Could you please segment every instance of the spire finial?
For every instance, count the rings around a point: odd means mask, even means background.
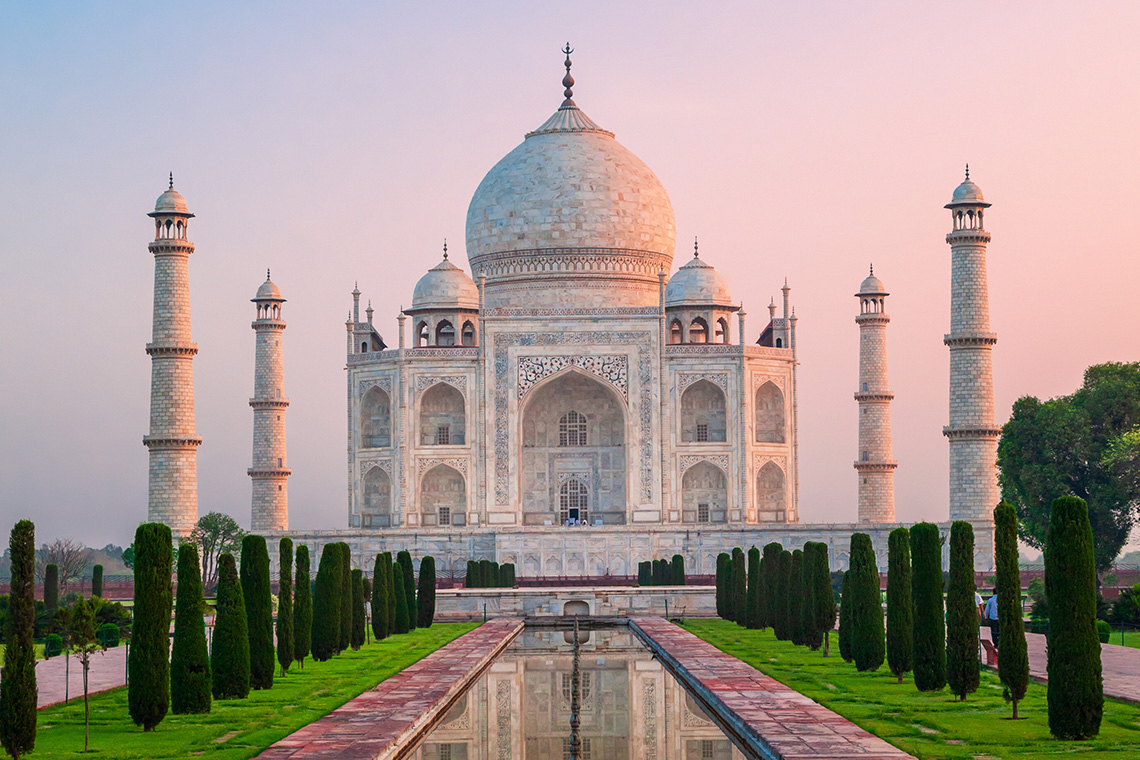
[[[448,250],[446,238],[444,238],[443,247],[443,256],[444,260],[448,260]]]
[[[173,175],[172,170],[169,174],[169,184],[168,188],[169,190],[173,190]]]
[[[872,277],[874,273],[873,270],[873,263],[871,263],[870,266],[870,274]]]
[[[969,166],[968,161],[965,166],[965,180],[968,181],[970,177],[969,174]]]
[[[562,51],[566,56],[564,64],[565,65],[566,73],[562,81],[564,88],[564,93],[565,99],[562,106],[571,106],[575,105],[572,100],[574,80],[570,72],[572,64],[570,57],[570,53],[574,52],[568,41]]]
[[[697,236],[694,236],[694,258],[699,258],[698,240]]]
[[[267,281],[270,281],[271,277],[270,276],[270,268],[267,267]]]

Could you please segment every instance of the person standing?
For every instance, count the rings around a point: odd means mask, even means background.
[[[990,628],[991,638],[994,647],[997,648],[999,644],[999,627],[998,604],[998,597],[996,593],[986,602],[984,610],[984,617]]]

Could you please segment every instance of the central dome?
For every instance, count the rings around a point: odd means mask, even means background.
[[[493,167],[478,186],[467,212],[466,241],[473,277],[485,274],[487,306],[551,306],[551,288],[560,292],[553,297],[563,306],[648,306],[658,304],[658,271],[669,271],[675,246],[674,218],[671,203],[661,182],[647,165],[586,116],[568,96],[557,112]]]

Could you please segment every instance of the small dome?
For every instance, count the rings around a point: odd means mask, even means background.
[[[954,208],[958,206],[976,206],[989,207],[991,204],[985,202],[982,192],[979,186],[972,181],[969,176],[969,169],[967,165],[965,180],[954,190],[952,200],[945,208]]]
[[[267,280],[258,288],[254,301],[268,300],[279,301],[285,301],[282,297],[279,289],[267,276]]]
[[[856,295],[889,295],[886,290],[883,282],[871,273],[861,284],[859,291]]]
[[[171,187],[160,195],[156,201],[155,208],[155,214],[189,214],[187,203],[182,195]]]
[[[450,262],[445,256],[444,260],[425,274],[417,283],[413,292],[412,309],[452,309],[456,308],[479,309],[479,299],[477,287],[469,276],[461,269]]]
[[[736,306],[732,300],[728,283],[712,266],[700,259],[695,251],[693,259],[679,269],[668,281],[664,297],[666,307],[689,305],[710,305],[730,307]]]

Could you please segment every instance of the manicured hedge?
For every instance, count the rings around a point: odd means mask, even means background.
[[[738,625],[745,626],[747,621],[747,594],[746,561],[743,551],[739,546],[732,550],[732,584],[731,588],[734,619]]]
[[[250,691],[250,664],[247,619],[243,594],[234,557],[229,553],[223,553],[219,559],[219,577],[217,589],[215,625],[213,634],[211,655],[212,691],[214,699],[245,699]]]
[[[270,586],[268,549],[264,537],[255,535],[246,535],[242,541],[242,552],[240,562],[240,575],[248,625],[250,660],[250,686],[256,690],[272,688],[275,667],[273,627],[272,595]]]
[[[1003,502],[994,510],[995,534],[995,563],[996,577],[995,592],[998,598],[999,630],[1000,641],[995,643],[999,648],[998,673],[1012,706],[1012,718],[1018,718],[1018,704],[1024,697],[1028,686],[1029,673],[1026,643],[1020,596],[1021,590],[1017,528],[1018,519],[1014,505]]]
[[[893,529],[889,536],[888,554],[887,605],[887,626],[886,633],[888,666],[901,685],[905,674],[911,671],[913,658],[913,606],[911,577],[910,532],[904,527]]]
[[[792,553],[786,550],[781,550],[776,568],[776,605],[773,626],[775,637],[782,641],[790,641],[792,633],[791,624],[788,614],[792,564]]]
[[[410,632],[409,611],[405,592],[404,573],[403,568],[400,563],[396,561],[393,565],[393,583],[396,591],[395,596],[395,610],[394,633],[402,634]]]
[[[358,650],[365,644],[366,631],[363,570],[353,568],[351,572],[352,606],[352,624],[350,644],[353,650]]]
[[[382,640],[389,635],[389,626],[387,618],[388,603],[387,598],[389,585],[386,575],[390,562],[386,562],[382,554],[377,554],[374,561],[371,606],[371,621],[373,636],[378,640]]]
[[[841,658],[846,662],[853,662],[852,633],[852,616],[851,612],[853,605],[851,590],[851,574],[849,570],[844,572],[842,580],[839,618],[838,641]]]
[[[171,662],[171,713],[176,714],[208,713],[211,708],[211,673],[203,615],[203,588],[197,546],[186,542],[180,546],[178,555],[178,583]]]
[[[746,626],[751,629],[759,629],[761,625],[760,607],[762,602],[760,578],[760,551],[754,546],[749,549],[747,556],[747,584],[746,607]]]
[[[788,621],[790,637],[793,644],[802,645],[806,644],[806,629],[804,624],[803,567],[804,552],[801,548],[792,551],[792,560],[788,585]]]
[[[729,554],[725,552],[720,552],[717,557],[715,585],[716,591],[715,597],[717,616],[727,620],[731,620],[731,606],[729,600],[730,566],[731,560]],[[648,575],[648,563],[643,562],[639,568],[639,585],[649,585],[640,583],[640,577],[643,567]]]
[[[775,629],[777,619],[779,564],[783,546],[777,542],[771,542],[764,547],[761,562],[761,580],[764,585],[763,598],[764,611],[762,627]]]
[[[97,597],[102,598],[103,594],[103,581],[104,569],[102,564],[95,564],[93,567],[91,593],[92,597]]]
[[[290,538],[282,537],[279,542],[279,582],[278,605],[276,620],[276,655],[283,674],[287,671],[294,658],[295,637],[293,607],[293,544]]]
[[[912,590],[914,621],[913,628],[914,655],[913,668],[915,685],[921,691],[940,691],[946,684],[945,626],[943,600],[943,580],[941,566],[941,538],[936,524],[918,523],[909,530],[912,554]]]
[[[310,558],[308,547],[301,545],[296,548],[294,592],[293,626],[294,644],[293,658],[303,668],[304,658],[310,654],[312,639],[313,606],[310,579]]]
[[[421,561],[418,583],[417,606],[417,627],[424,628],[430,627],[433,623],[435,611],[436,581],[435,560],[430,556],[425,556]],[[510,568],[510,580],[513,587],[513,565],[504,565],[503,568]]]
[[[318,662],[328,660],[338,651],[341,625],[341,580],[343,575],[341,567],[342,555],[339,544],[331,543],[323,546],[317,575],[313,600],[312,638],[311,645],[313,658]]]
[[[351,573],[352,569],[351,548],[346,541],[338,544],[341,552],[341,568],[342,574],[340,600],[341,604],[340,613],[340,627],[337,651],[342,652],[351,646],[353,618],[352,605],[352,582]]]
[[[19,520],[11,530],[9,548],[11,578],[7,613],[4,626],[3,637],[6,648],[0,685],[0,743],[9,754],[15,757],[32,752],[35,744],[37,717],[37,688],[35,668],[34,628],[35,620],[35,545],[34,524],[28,520]]]
[[[975,599],[976,588],[974,578],[974,538],[972,525],[965,521],[956,521],[951,525],[950,548],[949,584],[946,600],[947,610],[947,681],[952,692],[961,700],[978,688],[980,680],[979,643],[979,632]]]
[[[128,667],[128,706],[131,719],[145,731],[150,731],[164,719],[169,707],[170,670],[169,663],[169,634],[172,606],[172,535],[168,526],[157,523],[144,523],[137,528],[134,543],[136,555],[134,566],[134,617]]]

